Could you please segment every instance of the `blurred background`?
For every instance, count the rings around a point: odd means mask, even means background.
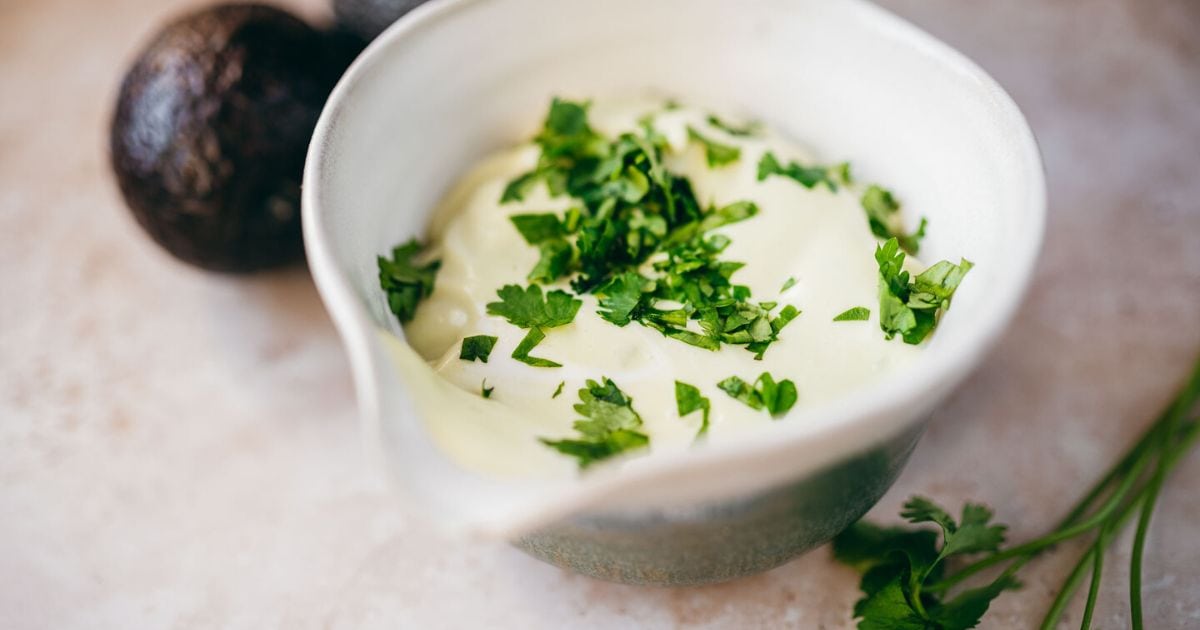
[[[302,264],[245,276],[212,274],[181,264],[149,239],[124,204],[109,163],[108,132],[123,72],[165,20],[204,4],[193,0],[4,0],[0,5],[0,483],[0,628],[308,628],[648,626],[848,628],[858,577],[821,549],[777,570],[727,585],[681,590],[642,589],[601,583],[560,572],[502,544],[456,544],[406,515],[361,456],[352,386],[339,342]],[[1047,236],[1035,283],[1019,316],[991,358],[938,413],[903,477],[871,515],[890,520],[905,497],[919,491],[954,507],[971,498],[992,504],[1016,541],[1046,530],[1169,399],[1200,347],[1200,4],[1195,0],[884,0],[880,3],[964,52],[991,73],[1021,105],[1042,144],[1051,200]],[[1146,562],[1147,626],[1155,628],[1200,627],[1199,456],[1195,452],[1170,481],[1152,527]],[[1075,553],[1040,558],[1024,573],[1025,589],[999,597],[981,628],[1025,628],[1040,619]],[[1111,554],[1096,625],[1126,628],[1128,531]],[[326,0],[277,2],[317,25],[331,20]],[[1067,619],[1078,625],[1080,600]]]

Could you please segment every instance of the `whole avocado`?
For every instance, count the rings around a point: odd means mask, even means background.
[[[140,225],[162,246],[179,259],[213,271],[246,272],[285,264],[303,256],[299,211],[299,188],[307,146],[324,102],[342,72],[362,46],[341,34],[324,34],[282,10],[255,4],[226,4],[203,9],[168,24],[141,53],[123,79],[110,133],[111,159],[120,190]]]
[[[373,39],[394,22],[402,16],[428,0],[333,0],[333,10],[338,23],[367,39]]]

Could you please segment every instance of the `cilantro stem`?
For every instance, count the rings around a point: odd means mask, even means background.
[[[1092,576],[1081,624],[1081,630],[1088,630],[1091,626],[1095,605],[1098,599],[1099,591],[1103,569],[1104,556],[1112,537],[1113,522],[1105,524],[1093,545],[1093,563]]]
[[[1067,605],[1076,591],[1089,564],[1092,560],[1092,556],[1097,552],[1093,545],[1079,560],[1064,583],[1043,620],[1040,630],[1052,630],[1057,624]]]
[[[1185,452],[1196,434],[1194,426],[1190,433],[1186,432],[1180,446],[1184,450],[1176,449],[1172,450],[1170,439],[1187,413],[1191,402],[1182,397],[1175,401],[1168,413],[1166,424],[1167,428],[1162,434],[1160,448],[1164,453],[1160,459],[1148,487],[1148,493],[1143,502],[1134,539],[1130,563],[1130,602],[1131,624],[1133,630],[1143,630],[1142,599],[1141,595],[1143,558],[1146,537],[1154,508],[1162,489],[1168,470],[1173,464],[1175,459],[1174,454]],[[1200,378],[1200,369],[1193,374],[1191,389],[1195,389]]]

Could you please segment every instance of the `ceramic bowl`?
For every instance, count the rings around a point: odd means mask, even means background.
[[[1014,313],[1030,277],[1041,240],[1045,201],[1042,169],[1033,136],[1017,107],[996,83],[963,56],[887,12],[859,0],[435,0],[406,16],[373,42],[342,79],[326,106],[310,148],[304,181],[303,218],[309,266],[351,358],[367,441],[386,461],[411,510],[454,530],[505,537],[541,559],[595,577],[631,583],[682,585],[726,580],[772,568],[827,540],[863,514],[888,489],[907,459],[929,413],[979,362]],[[384,346],[385,333],[404,339],[378,287],[375,256],[424,231],[428,215],[451,184],[480,157],[530,137],[553,94],[595,100],[649,95],[668,96],[717,111],[761,119],[832,161],[850,159],[862,180],[887,182],[913,213],[929,217],[932,228],[922,250],[928,260],[965,257],[977,263],[932,340],[910,367],[835,402],[793,411],[787,421],[735,442],[704,445],[686,453],[650,457],[550,485],[483,477],[458,467],[434,447],[413,397],[414,389],[433,386],[430,375],[402,378]]]

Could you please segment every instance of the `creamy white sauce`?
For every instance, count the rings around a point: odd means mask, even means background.
[[[638,128],[636,121],[648,112],[658,111],[653,124],[670,142],[667,168],[690,178],[699,201],[720,206],[742,200],[754,201],[761,210],[756,217],[715,230],[733,240],[720,258],[745,263],[732,280],[751,288],[754,301],[777,301],[801,310],[759,362],[742,346],[723,345],[719,352],[708,351],[668,338],[635,322],[620,328],[598,317],[594,296],[579,296],[584,303],[572,325],[550,329],[532,354],[562,363],[562,368],[534,368],[509,357],[527,331],[486,313],[486,303],[497,300],[496,290],[506,284],[528,285],[526,276],[538,260],[537,249],[526,244],[508,218],[514,214],[564,210],[577,202],[565,196],[554,200],[541,184],[522,202],[498,203],[506,183],[535,166],[539,150],[530,144],[490,157],[470,172],[445,199],[430,225],[431,254],[442,261],[433,294],[419,306],[414,320],[406,327],[406,338],[426,364],[398,339],[390,344],[435,442],[462,466],[499,476],[575,474],[575,461],[538,443],[537,437],[571,438],[578,392],[587,379],[611,378],[632,400],[654,453],[692,448],[701,418],[699,412],[682,419],[677,415],[674,380],[696,385],[712,402],[711,426],[705,440],[722,440],[743,432],[768,430],[776,420],[729,397],[716,383],[734,374],[752,383],[762,371],[797,383],[798,408],[845,396],[909,362],[920,348],[884,338],[878,323],[878,268],[873,256],[876,245],[855,190],[807,189],[783,176],[757,181],[757,163],[768,149],[782,161],[819,162],[814,156],[768,130],[755,137],[734,137],[706,123],[706,112],[690,109],[663,111],[656,105],[595,106],[590,112],[592,127],[609,137]],[[687,141],[688,124],[715,141],[741,147],[740,160],[716,169],[708,167],[701,144]],[[459,360],[461,339],[475,334],[499,337],[487,363]],[[835,316],[856,305],[871,308],[870,321],[833,322]],[[479,396],[483,379],[495,391],[487,401]],[[550,398],[561,381],[566,382],[560,397]],[[796,284],[780,292],[789,277]],[[921,268],[909,257],[913,272]]]

